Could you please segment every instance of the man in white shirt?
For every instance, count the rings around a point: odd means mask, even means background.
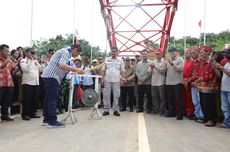
[[[104,84],[104,91],[103,96],[104,104],[105,111],[101,114],[104,116],[109,115],[110,101],[111,89],[113,92],[113,114],[116,116],[120,116],[120,114],[118,111],[119,107],[118,106],[118,99],[120,95],[120,79],[124,80],[123,75],[125,71],[124,66],[124,64],[122,60],[117,58],[117,54],[118,48],[115,46],[111,48],[112,56],[108,58],[105,60],[105,64],[102,68],[102,84]]]
[[[35,114],[36,110],[36,104],[38,99],[39,91],[39,71],[40,65],[36,59],[35,61],[33,57],[35,53],[33,49],[32,48],[28,48],[25,52],[26,58],[21,60],[20,63],[21,69],[23,73],[22,78],[23,97],[23,101],[22,118],[24,120],[29,120],[32,118],[41,118]]]
[[[217,63],[215,63],[215,67],[216,67],[223,72],[223,75],[221,85],[221,108],[223,112],[224,116],[224,119],[222,124],[217,126],[219,127],[226,128],[230,128],[230,48],[229,48],[224,51],[225,55],[226,58],[228,62],[223,66]]]
[[[161,116],[165,115],[166,109],[166,104],[165,87],[165,78],[166,68],[166,64],[163,58],[163,52],[161,48],[159,48],[155,51],[156,57],[156,58],[150,66],[149,71],[151,71],[152,76],[151,85],[151,91],[153,107],[153,114],[157,114],[160,113],[160,117]]]
[[[183,97],[183,70],[184,62],[183,58],[180,57],[179,54],[178,50],[176,48],[172,48],[168,50],[170,55],[170,57],[167,62],[167,67],[166,80],[167,90],[168,104],[169,110],[166,114],[165,116],[168,117],[174,117],[175,115],[175,106],[177,101],[178,108],[178,111],[176,115],[176,119],[178,120],[182,120],[183,118],[183,113],[184,107],[183,102],[184,104]]]

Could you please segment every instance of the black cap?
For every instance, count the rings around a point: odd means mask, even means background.
[[[171,48],[167,51],[170,52],[174,52],[179,51],[177,49],[173,47],[174,48]]]
[[[117,52],[118,48],[117,46],[113,46],[112,45],[111,50],[116,50]]]
[[[26,53],[29,52],[35,52],[33,48],[27,48],[25,51]]]
[[[230,48],[226,49],[223,51],[223,53],[230,54]]]

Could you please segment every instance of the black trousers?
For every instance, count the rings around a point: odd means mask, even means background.
[[[39,86],[37,85],[30,85],[24,84],[22,85],[23,93],[23,97],[22,116],[34,116],[34,115],[36,111],[39,94]]]
[[[139,97],[138,102],[138,106],[139,110],[143,110],[145,108],[143,107],[144,101],[144,96],[146,93],[147,99],[147,110],[151,110],[150,111],[152,110],[152,105],[151,90],[151,86],[150,84],[148,85],[138,85],[138,93]]]
[[[8,108],[10,107],[12,99],[13,91],[13,87],[0,87],[0,97],[1,113],[1,117],[5,117],[8,116],[9,112],[8,113]]]
[[[126,109],[127,105],[127,95],[129,100],[128,101],[130,108],[133,108],[135,96],[134,98],[134,86],[122,86],[121,89],[121,104],[122,108]]]
[[[167,85],[167,95],[169,111],[170,114],[175,114],[175,108],[177,104],[178,108],[177,116],[183,116],[184,107],[184,103],[183,99],[184,101],[183,88],[183,84],[179,84],[175,85]]]
[[[12,102],[18,102],[19,94],[19,81],[18,76],[14,75],[12,75],[13,82],[14,84],[12,98]]]
[[[215,121],[216,115],[217,115],[216,112],[217,114],[216,110],[215,95],[214,93],[205,93],[199,92],[200,94],[200,98],[201,108],[204,115],[204,120],[206,121],[210,120]]]
[[[93,89],[93,85],[83,85],[83,90],[89,89]]]

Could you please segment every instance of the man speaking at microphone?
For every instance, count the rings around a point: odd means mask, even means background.
[[[71,71],[75,73],[82,73],[82,70],[78,69],[75,67],[70,66],[70,60],[71,56],[73,57],[77,57],[82,51],[82,50],[80,46],[81,45],[75,44],[70,47],[65,48],[61,49],[56,52],[55,53],[50,60],[49,64],[47,66],[44,70],[42,76],[42,82],[44,86],[44,90],[43,109],[43,116],[44,114],[43,126],[47,126],[51,128],[61,128],[65,127],[65,124],[61,123],[62,122],[57,121],[56,107],[57,102],[58,92],[59,85],[61,81],[68,72],[69,71]]]

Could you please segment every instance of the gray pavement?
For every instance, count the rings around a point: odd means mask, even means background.
[[[116,117],[111,114],[108,116],[102,118],[102,120],[87,120],[91,110],[75,111],[78,122],[75,125],[67,124],[66,128],[52,129],[48,129],[45,127],[41,126],[42,119],[33,119],[30,121],[23,121],[20,117],[16,118],[14,122],[0,122],[0,152],[55,152],[138,152],[138,125],[143,125],[138,122],[138,117],[137,113],[133,113],[125,112],[121,113],[121,117]],[[230,130],[226,129],[212,128],[207,128],[200,124],[188,120],[178,121],[173,118],[163,118],[158,116],[148,115],[144,115],[149,145],[151,152],[230,152]],[[65,117],[62,114],[60,118]]]
[[[145,115],[145,121],[146,123],[149,142],[151,152],[230,152],[230,129],[226,129],[214,127],[206,127],[202,124],[189,120],[185,120],[179,121],[174,118],[167,118],[154,115]]]

